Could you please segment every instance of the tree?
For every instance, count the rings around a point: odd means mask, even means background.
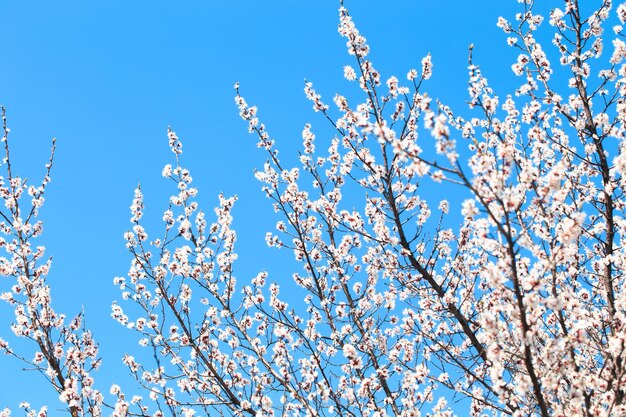
[[[369,47],[342,3],[339,29],[356,64],[344,68],[344,77],[356,83],[363,100],[355,105],[336,94],[332,111],[308,82],[304,94],[336,133],[323,153],[310,124],[303,129],[299,169],[285,166],[255,107],[247,104],[236,85],[236,104],[268,159],[256,176],[281,219],[266,239],[268,245],[292,252],[303,268],[292,273],[303,303],[291,306],[265,271],[238,286],[236,282],[236,234],[231,225],[235,197],[220,196],[212,224],[198,205],[190,173],[181,165],[182,143],[171,129],[167,137],[176,162],[165,167],[162,174],[177,186],[163,217],[164,231],[151,241],[142,225],[143,195],[138,186],[131,208],[132,229],[125,236],[132,259],[127,277],[116,279],[124,302],[113,305],[112,317],[137,334],[146,351],[123,359],[148,398],[126,396],[118,385],[110,389],[116,401],[108,406],[89,373],[99,365],[97,348],[79,316],[68,323],[51,308],[42,248],[33,250],[31,243],[42,229],[36,219],[49,176],[38,188],[11,174],[7,127],[4,123],[5,176],[0,189],[5,202],[2,243],[10,257],[1,259],[2,273],[16,278],[16,285],[1,297],[16,307],[15,333],[33,341],[39,351],[31,361],[0,341],[0,347],[45,373],[72,415],[100,415],[110,408],[113,415],[227,415],[452,416],[451,401],[461,399],[456,409],[473,416],[626,416],[625,316],[626,296],[623,271],[626,266],[625,234],[626,116],[626,45],[621,25],[607,25],[626,21],[626,2],[613,9],[611,0],[596,1],[594,10],[585,12],[577,0],[567,0],[548,14],[555,50],[544,49],[535,34],[546,25],[533,0],[524,0],[513,23],[501,18],[497,25],[509,35],[508,44],[521,52],[512,69],[522,83],[502,100],[494,93],[469,52],[469,115],[464,118],[428,96],[423,89],[433,70],[430,56],[423,57],[421,71],[409,70],[405,84],[393,76],[384,81],[368,57]],[[432,181],[457,187],[466,197],[459,208],[442,199],[436,209],[420,189]],[[606,32],[612,32],[609,59],[603,53]],[[24,190],[31,197],[30,207],[23,209]],[[552,67],[550,55],[557,54],[561,65]]]

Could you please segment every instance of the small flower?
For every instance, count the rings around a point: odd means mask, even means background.
[[[356,73],[352,67],[348,65],[347,65],[345,66],[344,67],[344,76],[347,80],[352,81],[354,81],[355,80],[357,76]]]

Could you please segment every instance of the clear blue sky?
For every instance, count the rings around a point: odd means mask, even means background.
[[[280,267],[282,262],[291,262],[292,254],[265,248],[264,233],[274,228],[275,216],[251,173],[266,160],[238,115],[233,99],[233,84],[238,80],[248,102],[259,105],[260,115],[285,156],[297,150],[303,125],[324,126],[324,120],[312,111],[303,94],[303,78],[314,82],[318,91],[330,101],[335,92],[348,92],[355,87],[342,79],[342,66],[353,63],[337,31],[338,0],[214,1],[109,0],[105,1],[35,0],[0,2],[0,102],[7,107],[16,171],[37,181],[42,175],[52,136],[58,139],[57,156],[42,215],[45,233],[41,240],[54,260],[50,281],[55,308],[70,315],[83,308],[104,357],[103,370],[95,375],[99,388],[108,392],[109,383],[127,374],[120,362],[123,352],[135,350],[134,337],[110,319],[110,303],[120,295],[112,283],[113,277],[126,274],[130,259],[121,236],[129,227],[129,207],[135,186],[140,181],[146,196],[147,219],[160,217],[170,191],[160,174],[164,164],[171,161],[165,131],[170,124],[184,142],[184,161],[195,179],[205,211],[210,212],[219,192],[239,196],[234,222],[239,234],[239,279],[242,283],[264,268],[270,270],[270,278],[290,280],[291,268]],[[466,64],[468,44],[475,43],[474,57],[497,90],[514,78],[509,69],[516,53],[505,45],[506,36],[494,25],[499,14],[512,19],[518,2],[497,0],[396,0],[392,1],[348,0],[346,4],[371,45],[374,64],[384,75],[402,78],[429,52],[433,55],[434,76],[426,87],[430,94],[460,109],[466,97]],[[38,374],[16,372],[22,366],[10,358],[0,357],[0,409],[27,400],[39,406],[47,399],[54,411],[57,397]],[[12,310],[0,304],[0,337],[9,338]],[[3,278],[0,288],[11,284]]]

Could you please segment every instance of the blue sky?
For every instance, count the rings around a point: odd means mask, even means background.
[[[161,168],[170,161],[166,132],[170,124],[184,142],[184,163],[193,174],[205,211],[210,212],[219,192],[239,195],[234,225],[239,235],[239,278],[241,283],[266,268],[275,280],[288,279],[293,271],[281,264],[291,262],[292,254],[265,248],[264,233],[274,228],[275,216],[252,174],[265,160],[237,113],[232,85],[240,81],[243,95],[260,108],[260,115],[287,160],[300,146],[300,133],[306,121],[323,128],[324,120],[313,112],[302,91],[306,77],[329,102],[335,92],[349,94],[355,86],[342,79],[342,66],[353,63],[337,31],[338,1],[232,1],[228,2],[139,0],[79,1],[0,1],[0,102],[7,107],[15,168],[19,174],[37,181],[43,173],[52,136],[58,138],[56,160],[41,219],[45,220],[43,243],[54,260],[50,281],[55,308],[70,315],[84,309],[104,358],[103,370],[96,375],[99,387],[107,392],[109,383],[127,373],[119,361],[123,353],[135,349],[134,339],[110,318],[110,303],[120,295],[112,283],[113,277],[126,274],[130,259],[121,236],[129,227],[129,208],[135,187],[140,181],[146,197],[147,218],[159,219],[171,190],[161,178]],[[467,45],[475,43],[474,57],[497,90],[505,91],[513,76],[509,69],[516,53],[506,46],[506,36],[494,25],[499,15],[512,18],[517,8],[517,1],[400,0],[391,1],[355,0],[345,2],[371,46],[373,63],[384,75],[402,77],[430,51],[435,73],[426,87],[429,94],[461,110],[466,96]],[[38,406],[48,400],[54,410],[56,397],[35,373],[17,373],[22,366],[10,358],[0,357],[0,409],[27,400]],[[0,304],[0,337],[9,338],[10,306]],[[11,284],[3,278],[0,288]]]

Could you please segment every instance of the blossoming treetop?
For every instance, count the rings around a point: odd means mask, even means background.
[[[221,196],[212,222],[198,204],[190,172],[181,165],[182,144],[174,132],[167,133],[175,161],[162,171],[176,186],[159,232],[147,231],[142,224],[143,194],[138,187],[131,207],[131,230],[124,236],[133,259],[127,276],[115,279],[124,300],[113,305],[112,317],[136,334],[147,353],[128,354],[124,361],[143,389],[140,395],[129,395],[114,385],[110,402],[96,389],[91,373],[98,365],[97,348],[79,316],[70,322],[52,310],[45,280],[49,265],[31,243],[42,229],[36,219],[48,178],[37,188],[12,174],[5,123],[6,173],[0,191],[5,202],[2,244],[9,255],[0,261],[3,274],[15,277],[15,285],[1,297],[16,307],[15,334],[31,339],[38,350],[33,360],[0,342],[0,348],[43,371],[72,415],[226,415],[450,416],[452,394],[466,398],[454,408],[468,415],[555,416],[626,416],[624,247],[626,78],[626,44],[620,23],[626,22],[626,3],[615,7],[611,0],[596,1],[594,11],[583,13],[578,1],[568,0],[550,12],[547,25],[532,0],[525,0],[513,22],[501,18],[497,25],[508,34],[508,44],[521,52],[512,69],[521,81],[507,96],[497,96],[469,54],[469,111],[465,117],[431,98],[423,90],[434,68],[430,56],[423,57],[420,70],[409,70],[405,82],[391,75],[385,81],[369,59],[369,46],[342,4],[338,29],[355,61],[343,71],[363,99],[355,104],[337,94],[330,105],[306,82],[305,95],[335,132],[333,138],[318,140],[311,125],[304,126],[299,167],[287,167],[279,158],[275,142],[236,86],[236,104],[268,160],[256,174],[280,219],[266,244],[292,252],[303,268],[292,273],[303,303],[292,303],[262,270],[254,279],[236,278],[236,237],[231,214],[236,198]],[[421,192],[421,186],[430,181],[451,183],[467,195],[460,208]],[[554,47],[541,46],[536,33],[551,30]]]

